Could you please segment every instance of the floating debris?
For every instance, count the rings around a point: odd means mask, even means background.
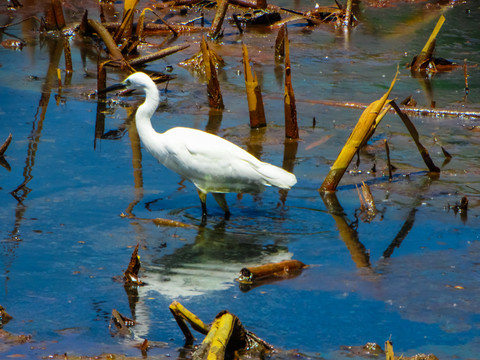
[[[252,284],[261,280],[273,279],[277,278],[286,279],[297,276],[301,273],[303,269],[307,268],[308,266],[297,260],[286,260],[276,263],[271,263],[253,267],[246,267],[240,270],[239,277],[235,280],[243,284]]]
[[[192,353],[192,359],[196,360],[213,359],[222,360],[226,358],[230,358],[234,353],[241,357],[263,357],[265,354],[273,351],[274,347],[258,337],[253,333],[245,329],[238,318],[234,315],[225,310],[218,313],[214,321],[211,325],[206,325],[195,315],[178,302],[174,300],[169,308],[186,338],[186,346],[191,346],[195,340],[188,327],[187,322],[191,325],[193,329],[206,336],[201,345]]]
[[[341,346],[340,349],[347,352],[349,356],[358,356],[370,358],[376,358],[381,356],[385,354],[385,352],[379,344],[373,342],[369,342],[362,346]]]
[[[131,256],[131,259],[128,266],[127,270],[124,272],[124,276],[126,285],[144,285],[143,281],[141,281],[138,277],[138,273],[140,269],[141,266],[140,261],[140,257],[138,253],[139,244],[137,244]]]
[[[0,305],[0,326],[2,326],[9,322],[12,318],[12,316],[8,314],[4,307]]]
[[[437,57],[433,57],[436,41],[436,37],[442,26],[445,21],[445,17],[442,15],[438,21],[432,33],[426,43],[420,54],[414,57],[411,63],[406,66],[413,72],[418,72],[435,73],[441,71],[449,71],[455,68],[459,67],[459,65],[443,58]]]

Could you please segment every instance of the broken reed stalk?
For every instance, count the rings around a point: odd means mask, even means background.
[[[385,343],[385,348],[386,360],[394,360],[394,356],[393,345],[391,341],[389,340],[388,339]]]
[[[189,47],[189,43],[184,45],[178,45],[157,51],[157,52],[140,57],[128,61],[129,66],[136,66],[165,57],[172,54],[185,49]]]
[[[213,39],[217,39],[220,35],[220,33],[226,13],[228,8],[229,2],[228,0],[217,0],[217,11],[216,13],[209,32],[209,37]]]
[[[346,8],[344,21],[343,25],[347,27],[350,27],[352,23],[352,6],[353,0],[347,0],[347,3]]]
[[[392,170],[392,166],[390,160],[390,152],[388,142],[386,139],[384,140],[386,153],[387,159],[387,163],[389,178],[390,183],[393,179]]]
[[[1,145],[0,150],[0,157],[3,156],[11,142],[12,138],[12,134],[10,132],[9,135],[3,144]]]
[[[445,21],[445,17],[442,15],[438,21],[435,27],[425,45],[420,54],[416,57],[415,61],[411,64],[411,69],[415,71],[419,71],[422,67],[428,65],[428,61],[432,57],[435,46],[436,37],[442,26]]]
[[[240,275],[237,281],[244,283],[252,283],[257,280],[272,277],[283,277],[288,276],[290,273],[299,272],[307,267],[309,267],[300,261],[291,259],[293,260],[287,260],[276,263],[271,263],[258,266],[254,267],[242,268],[240,271]]]
[[[105,44],[113,61],[122,62],[124,61],[124,58],[117,46],[117,45],[108,31],[103,25],[92,19],[88,19],[88,25],[98,34]]]
[[[339,183],[355,154],[368,137],[372,135],[372,130],[376,125],[378,126],[377,118],[383,114],[382,110],[384,107],[396,81],[399,72],[398,67],[394,78],[391,83],[390,87],[386,93],[380,99],[373,102],[365,109],[348,139],[326,177],[322,185],[319,190],[321,192],[335,191]]]
[[[202,36],[201,49],[203,57],[203,61],[205,69],[205,73],[207,81],[207,88],[209,103],[212,108],[220,109],[224,108],[223,100],[217,75],[215,66],[211,57],[209,48],[204,36]]]
[[[415,143],[422,157],[430,172],[439,173],[440,169],[434,164],[431,158],[427,149],[420,143],[419,139],[419,135],[414,125],[407,115],[403,113],[393,99],[390,103],[402,120],[405,125],[409,131],[411,136]]]
[[[226,349],[234,328],[235,320],[236,320],[235,316],[227,312],[219,318],[218,327],[213,337],[209,350],[208,354],[207,359],[212,360],[223,360],[225,357]],[[214,321],[217,322],[217,319]]]
[[[139,244],[137,244],[132,253],[130,261],[126,271],[124,273],[125,280],[126,284],[131,285],[143,285],[143,283],[138,277],[138,273],[140,269],[141,265],[140,261],[140,257],[138,253]]]
[[[65,26],[65,22],[61,0],[52,0],[47,6],[45,12],[45,18],[44,21],[46,31],[58,30],[62,30]]]
[[[291,76],[291,66],[289,52],[289,48],[288,31],[286,26],[285,29],[284,39],[285,53],[285,87],[284,102],[285,124],[285,134],[286,138],[293,139],[299,139],[299,134],[297,120],[297,116],[295,99]]]
[[[283,24],[280,29],[277,35],[275,43],[275,56],[278,57],[283,57],[285,54],[285,24]]]
[[[100,99],[105,100],[107,95],[106,92],[102,92],[106,87],[106,71],[105,64],[104,62],[100,62],[98,58],[97,61],[97,97]]]
[[[243,43],[243,57],[244,69],[245,81],[248,105],[249,108],[250,126],[252,128],[266,127],[266,122],[263,101],[260,87],[258,83],[257,77],[254,71],[252,76],[252,71],[250,66],[247,47]]]
[[[67,73],[68,74],[73,72],[73,67],[72,62],[71,51],[69,41],[67,37],[64,37],[64,48],[65,66],[65,70]]]
[[[210,328],[199,319],[196,315],[192,313],[187,309],[180,303],[176,301],[174,301],[170,304],[169,308],[176,321],[183,333],[186,339],[187,344],[191,345],[195,339],[193,336],[186,323],[186,321],[191,325],[193,329],[205,335],[208,333]]]
[[[115,43],[119,44],[122,38],[130,39],[133,29],[133,22],[135,9],[137,5],[139,0],[124,0],[124,7],[121,25],[114,34],[113,38]]]
[[[464,72],[465,90],[465,91],[466,96],[469,92],[468,78],[467,63],[467,59],[464,59],[463,70],[464,68]]]

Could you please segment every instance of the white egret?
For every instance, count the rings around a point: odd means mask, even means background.
[[[225,212],[225,218],[229,217],[230,213],[225,197],[225,193],[233,192],[240,193],[258,193],[264,190],[265,186],[274,186],[284,189],[290,189],[297,181],[295,175],[279,167],[259,160],[238,146],[218,136],[197,129],[182,127],[172,128],[163,133],[156,132],[152,126],[151,119],[159,103],[159,92],[153,80],[143,72],[137,72],[127,77],[121,84],[113,85],[103,91],[122,88],[131,88],[144,90],[146,95],[144,103],[138,107],[135,118],[138,134],[145,148],[161,163],[184,178],[189,180],[196,186],[201,202],[203,219],[207,216],[206,201],[206,193],[212,193],[215,200]]]

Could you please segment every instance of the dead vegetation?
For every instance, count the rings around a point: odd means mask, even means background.
[[[308,100],[296,100],[293,87],[294,74],[291,67],[287,23],[302,22],[308,27],[324,24],[348,28],[356,25],[358,21],[352,9],[352,0],[343,6],[337,2],[330,7],[320,7],[303,12],[278,7],[261,1],[251,2],[246,0],[218,1],[210,29],[204,27],[204,14],[186,23],[170,23],[155,11],[190,11],[191,7],[205,7],[215,5],[192,0],[178,0],[156,4],[150,8],[138,9],[138,1],[125,1],[121,22],[106,22],[104,13],[100,13],[100,21],[93,19],[86,11],[80,24],[73,26],[73,33],[100,41],[103,46],[99,52],[97,93],[100,110],[105,97],[101,92],[105,87],[107,71],[134,72],[149,63],[192,46],[199,46],[198,54],[181,64],[192,68],[199,77],[205,78],[207,99],[211,108],[221,110],[224,106],[217,70],[224,62],[221,56],[210,48],[209,43],[222,38],[226,22],[240,33],[248,26],[262,26],[278,30],[272,56],[282,59],[285,71],[284,96],[285,138],[289,140],[290,154],[295,153],[300,134],[297,118],[297,103]],[[352,228],[336,210],[339,205],[330,192],[334,192],[354,157],[372,136],[387,112],[395,111],[407,129],[430,173],[439,173],[441,169],[433,163],[428,151],[420,142],[420,136],[407,114],[422,116],[461,116],[480,117],[478,113],[472,111],[409,107],[408,105],[399,106],[390,97],[396,81],[397,72],[388,91],[370,104],[338,103],[322,102],[328,105],[365,109],[319,189],[328,211],[332,214],[357,266],[362,267],[370,266],[369,256],[362,244],[358,242]],[[222,359],[229,355],[250,351],[249,356],[262,357],[267,353],[274,351],[274,347],[245,329],[238,318],[227,311],[219,312],[211,325],[206,325],[178,302],[170,304],[170,310],[185,336],[187,345],[193,345],[194,339],[186,324],[205,335],[205,339],[192,354],[193,359],[215,358]],[[259,286],[267,282],[295,278],[308,266],[299,261],[291,260],[283,263],[269,264],[243,268],[237,280],[243,284]],[[248,102],[251,128],[256,129],[267,126],[260,83],[251,65],[246,43],[242,45],[245,85]],[[431,73],[453,70],[460,65],[434,56],[435,38],[446,19],[442,16],[424,48],[407,66],[414,73]],[[69,25],[64,15],[61,0],[52,0],[40,22],[42,32],[58,32],[63,37]],[[181,33],[202,33],[200,44],[177,44],[140,56],[139,46],[148,43],[148,37],[161,34],[168,37],[168,42],[176,42]],[[360,214],[364,222],[371,222],[378,213],[369,185],[362,183],[359,189]],[[131,257],[131,261],[124,275],[125,285],[135,287],[145,284],[139,279],[140,261],[137,245]],[[135,325],[135,320],[124,316],[114,309],[112,313],[112,324],[122,334],[128,332],[128,328]],[[170,219],[137,219],[132,212],[135,202],[128,207],[126,218],[150,221],[159,226],[189,227],[190,225]],[[29,337],[24,335],[14,336],[1,329],[0,337],[4,343],[19,343],[29,341]],[[75,71],[72,65],[69,42],[64,41],[65,72]],[[0,148],[0,164],[9,170],[5,157],[11,138],[11,134]],[[449,207],[456,212],[467,213],[468,200],[465,196],[460,204]],[[387,360],[395,359],[391,343],[387,341],[385,351],[381,350],[380,355],[385,355]],[[24,43],[18,40],[5,41],[2,46],[20,50]],[[296,156],[285,156],[285,168],[293,169]],[[160,82],[170,81],[175,77],[163,74],[151,74]],[[466,92],[468,92],[468,71],[466,61],[463,66]],[[436,359],[433,355],[419,354],[414,359]],[[12,193],[25,191],[29,178]],[[149,346],[148,339],[141,344],[142,353],[146,353]],[[2,327],[10,318],[6,312],[2,312]],[[389,144],[385,141],[386,155],[389,159]],[[39,108],[45,113],[47,104],[43,103]],[[22,6],[18,1],[12,1],[12,6]],[[61,75],[57,75],[60,89],[62,85]],[[392,178],[390,162],[388,168]],[[101,130],[99,136],[106,136]]]

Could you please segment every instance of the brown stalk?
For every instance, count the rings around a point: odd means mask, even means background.
[[[178,35],[178,32],[164,20],[164,19],[154,12],[153,12],[162,22],[164,25],[168,27],[168,29],[172,32],[175,37],[179,36]]]
[[[65,70],[67,73],[72,73],[73,71],[72,59],[71,55],[71,51],[69,41],[67,37],[65,37],[64,40],[64,48],[65,66]]]
[[[389,177],[389,181],[391,182],[393,178],[392,171],[392,166],[390,160],[390,152],[388,142],[386,139],[384,140],[386,153],[387,159],[387,164]]]
[[[257,128],[266,126],[266,121],[265,116],[262,96],[260,87],[258,83],[257,77],[254,71],[252,76],[252,71],[250,66],[247,47],[243,43],[243,57],[244,69],[245,81],[247,96],[249,110],[250,124],[250,128]]]
[[[98,34],[105,44],[113,61],[119,62],[123,63],[125,61],[123,56],[117,46],[117,45],[108,31],[103,25],[92,19],[88,19],[88,25]]]
[[[144,283],[138,278],[138,274],[141,266],[140,261],[140,257],[138,256],[138,252],[139,244],[137,244],[132,253],[130,261],[126,271],[124,273],[126,284],[141,285]]]
[[[285,26],[287,25],[282,25],[277,35],[275,43],[275,56],[277,57],[281,57],[285,56]]]
[[[210,51],[207,43],[204,36],[202,36],[201,49],[203,57],[203,61],[205,69],[205,73],[207,81],[207,91],[208,95],[209,103],[212,108],[220,109],[224,108],[223,100],[217,75],[215,66],[210,55]]]
[[[285,134],[286,138],[295,139],[299,139],[299,133],[297,121],[297,116],[295,98],[292,84],[291,73],[291,66],[289,52],[289,44],[287,27],[285,27],[285,36],[284,40],[285,44],[285,87],[284,102],[285,124]]]
[[[308,266],[301,262],[297,260],[287,260],[276,263],[272,263],[261,265],[262,266],[250,267],[241,269],[239,278],[236,280],[242,283],[251,283],[255,281],[271,277],[287,277],[291,273],[297,272],[302,270],[308,267]]]
[[[134,15],[135,9],[138,3],[138,0],[124,0],[124,7],[121,25],[117,30],[113,38],[115,43],[119,44],[123,38],[130,40],[133,30],[133,25]]]
[[[379,121],[385,112],[381,112],[387,101],[388,96],[392,90],[398,75],[398,70],[391,84],[389,89],[380,99],[373,102],[365,109],[352,132],[333,165],[319,190],[322,192],[335,191],[348,166],[360,147],[372,134],[372,129],[378,126]]]
[[[104,92],[100,92],[106,88],[106,75],[105,62],[102,62],[98,61],[97,64],[97,95],[99,99],[106,99],[106,95],[108,95]]]
[[[3,156],[11,142],[12,138],[12,135],[11,132],[3,144],[1,145],[0,150],[0,156]]]
[[[464,59],[464,63],[463,67],[464,71],[465,91],[465,94],[468,94],[469,92],[468,78],[467,63],[467,59]]]
[[[419,139],[419,135],[414,125],[407,115],[401,111],[397,104],[392,100],[390,103],[402,120],[409,131],[422,157],[430,172],[440,173],[440,169],[434,164],[431,158],[427,149],[420,143]]]
[[[157,52],[140,57],[136,58],[127,62],[131,66],[136,66],[144,64],[167,56],[177,52],[185,49],[189,47],[191,45],[185,44],[187,45],[178,45],[157,51]]]
[[[217,39],[220,35],[220,33],[226,13],[228,8],[229,2],[228,0],[218,0],[217,3],[217,11],[216,13],[209,32],[209,37],[213,39]]]
[[[48,4],[46,9],[45,16],[45,28],[47,31],[56,30],[62,30],[65,26],[65,21],[63,13],[62,3],[61,0],[52,0],[50,4]]]
[[[168,26],[164,24],[159,24],[148,22],[150,23],[144,23],[142,30],[142,34],[146,35],[147,34],[151,35],[154,34],[161,34],[170,33],[172,28],[179,33],[188,33],[204,31],[202,27],[183,25],[173,25],[171,24]],[[107,30],[112,31],[116,31],[121,25],[121,23],[115,22],[107,22],[102,24]],[[137,27],[137,28],[142,25],[142,24],[138,23],[133,25]]]

